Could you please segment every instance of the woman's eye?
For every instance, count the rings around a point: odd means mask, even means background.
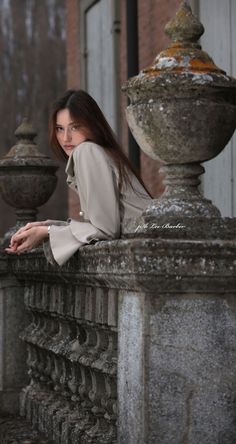
[[[63,132],[63,128],[61,127],[56,127],[56,131],[59,132]]]
[[[79,129],[79,125],[73,125],[71,128],[72,131],[78,131]]]

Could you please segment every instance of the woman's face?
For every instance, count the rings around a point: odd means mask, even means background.
[[[59,111],[58,112],[56,118],[56,134],[57,140],[63,150],[68,156],[72,153],[76,146],[87,140],[89,137],[89,133],[87,129],[83,127],[78,125],[78,123],[74,122],[70,115],[69,110],[65,108]]]

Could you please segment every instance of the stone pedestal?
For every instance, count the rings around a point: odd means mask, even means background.
[[[236,241],[218,241],[207,242],[143,241],[129,249],[130,260],[133,264],[132,280],[137,280],[133,290],[120,291],[119,305],[118,358],[119,444],[236,444],[235,404],[236,384]]]

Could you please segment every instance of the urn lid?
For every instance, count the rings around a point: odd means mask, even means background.
[[[149,85],[153,93],[155,84],[156,91],[161,88],[163,94],[175,90],[175,94],[178,91],[194,90],[200,87],[205,90],[210,87],[219,88],[231,88],[236,89],[236,80],[227,75],[223,70],[216,66],[212,59],[201,47],[198,41],[204,32],[204,28],[197,17],[193,16],[188,0],[181,1],[180,7],[175,16],[165,27],[166,34],[170,37],[171,41],[170,45],[156,56],[152,65],[144,69],[136,76],[128,80],[122,89],[127,92],[131,99],[136,99],[149,91]]]
[[[171,43],[169,47],[158,54],[154,61],[153,65],[143,70],[144,73],[154,74],[157,75],[163,72],[169,72],[214,73],[220,73],[225,74],[225,72],[216,66],[213,61],[207,53],[203,51],[198,43],[198,41],[204,32],[204,28],[198,19],[198,18],[193,15],[191,8],[187,1],[183,1],[181,4],[179,9],[176,14],[175,18],[168,22],[165,28],[165,33],[171,38]]]
[[[16,145],[13,146],[4,157],[0,159],[0,169],[11,166],[30,166],[47,167],[57,169],[55,162],[46,155],[39,151],[37,145],[34,140],[37,134],[31,123],[29,122],[27,118],[24,118],[20,126],[16,129],[15,134],[16,138],[18,139]]]

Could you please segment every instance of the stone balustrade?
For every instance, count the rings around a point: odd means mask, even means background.
[[[95,280],[81,282],[76,275],[76,267],[68,269],[68,274],[47,264],[43,254],[34,254],[24,255],[19,258],[10,258],[13,269],[24,288],[24,298],[26,310],[31,314],[31,321],[21,334],[21,338],[27,345],[27,365],[31,383],[21,393],[21,412],[34,426],[47,435],[49,440],[59,443],[95,442],[116,443],[117,383],[117,289],[108,288]]]
[[[215,444],[221,435],[227,444],[235,444],[236,430],[233,422],[235,386],[234,368],[236,360],[235,344],[236,332],[235,303],[234,298],[236,283],[236,246],[234,240],[189,241],[160,239],[121,239],[84,247],[62,268],[54,267],[47,263],[41,251],[8,257],[5,272],[15,279],[25,298],[26,309],[32,316],[21,336],[28,349],[27,363],[30,380],[21,393],[21,414],[25,416],[55,444],[91,443],[124,444],[148,443],[179,444],[187,437],[190,444]],[[15,360],[21,360],[17,349],[15,349]],[[118,418],[118,436],[116,439],[116,422]]]

